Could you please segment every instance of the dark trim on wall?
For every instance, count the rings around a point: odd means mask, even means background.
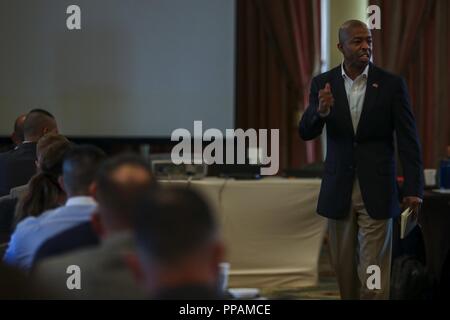
[[[147,144],[161,145],[170,144],[175,144],[178,142],[172,142],[169,137],[110,137],[106,136],[102,137],[94,137],[72,136],[65,136],[70,140],[76,143],[93,143],[98,142],[112,144],[134,144],[138,145]],[[9,136],[0,136],[0,144],[10,144],[11,140]]]
[[[139,153],[143,150],[147,150],[153,153],[168,153],[179,141],[171,141],[169,137],[109,137],[107,136],[101,137],[66,136],[69,140],[77,144],[89,144],[94,145],[104,150],[107,154],[112,155],[124,152],[135,152]],[[6,136],[0,136],[0,152],[6,151],[12,149],[13,147],[10,137]],[[149,149],[141,149],[142,146],[148,146]]]

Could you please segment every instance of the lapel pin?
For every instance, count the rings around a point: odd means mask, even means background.
[[[378,88],[378,84],[377,83],[373,83],[373,85],[371,85],[375,88]]]

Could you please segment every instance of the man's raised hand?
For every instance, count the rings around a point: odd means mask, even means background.
[[[328,114],[330,110],[334,103],[334,99],[332,94],[331,92],[331,88],[329,83],[326,83],[324,89],[319,90],[319,105],[318,112],[321,114]]]

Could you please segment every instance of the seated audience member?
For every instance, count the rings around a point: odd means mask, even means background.
[[[14,125],[14,130],[12,134],[11,135],[11,140],[13,144],[12,146],[9,146],[5,148],[2,148],[1,151],[2,152],[13,150],[17,148],[24,140],[24,135],[23,131],[24,123],[26,116],[26,114],[20,114],[16,119]]]
[[[68,198],[64,206],[51,210],[46,211],[37,217],[30,217],[19,223],[11,238],[4,260],[9,264],[16,265],[24,269],[30,269],[35,254],[40,245],[49,238],[67,229],[84,222],[89,221],[96,207],[96,202],[91,196],[94,189],[93,183],[94,177],[100,164],[106,157],[103,151],[93,146],[77,146],[66,152],[63,164],[62,175],[59,180],[62,187],[65,191]]]
[[[56,144],[69,145],[70,141],[64,136],[60,134],[54,133],[48,133],[40,138],[37,143],[36,150],[36,159],[35,163],[36,167],[36,173],[42,172],[41,167],[46,168],[45,160],[48,152],[52,152],[55,148],[49,148],[51,145]],[[27,192],[28,188],[28,184],[15,187],[10,190],[9,196],[13,198],[19,198]]]
[[[65,154],[73,145],[62,135],[52,133],[44,136],[39,140],[37,149],[39,150],[36,162],[37,172],[30,180],[28,184],[24,186],[19,196],[15,214],[15,224],[29,216],[38,216],[47,210],[61,206],[66,201],[66,194],[59,184],[58,180],[62,173],[62,168],[63,158]]]
[[[66,195],[59,185],[58,178],[61,174],[63,157],[65,153],[71,146],[70,142],[63,136],[55,134],[47,134],[39,141],[38,145],[47,145],[46,141],[53,141],[48,147],[42,148],[38,148],[41,152],[37,161],[38,167],[38,173],[31,179],[24,195],[19,200],[17,206],[15,206],[16,199],[9,199],[13,204],[16,210],[16,214],[6,214],[14,217],[15,224],[9,221],[10,229],[14,229],[17,222],[29,215],[37,216],[46,210],[58,207],[64,203]],[[9,209],[4,207],[4,210]],[[12,250],[10,246],[7,247]]]
[[[28,184],[16,187],[10,190],[9,194],[0,198],[0,241],[5,242],[9,241],[9,237],[14,228],[14,221],[16,224],[20,218],[14,216],[18,199],[25,195],[28,190]],[[50,133],[45,135],[38,141],[36,150],[37,160],[36,159],[37,174],[42,173],[41,167],[45,169],[52,167],[52,158],[56,155],[59,160],[59,149],[65,149],[69,142],[64,136],[57,134]],[[52,198],[49,198],[49,202],[41,204],[44,206],[39,210],[44,211],[49,208],[54,208]],[[54,143],[56,147],[47,148]],[[16,214],[23,214],[20,209]],[[57,204],[59,207],[59,198]],[[33,185],[37,185],[34,182]]]
[[[44,134],[51,132],[57,132],[57,125],[53,116],[45,110],[38,109],[34,109],[27,114],[24,123],[24,141],[13,150],[0,154],[0,196],[7,195],[11,188],[26,184],[36,171],[35,163],[36,157],[36,143]]]
[[[144,279],[144,284],[150,298],[157,299],[223,299],[218,287],[219,265],[224,256],[224,247],[219,235],[218,226],[210,209],[203,199],[194,191],[182,188],[165,188],[156,191],[140,200],[137,208],[135,229],[141,273]]]
[[[53,290],[60,292],[60,298],[71,299],[141,299],[145,297],[128,266],[129,257],[135,255],[135,244],[132,231],[133,213],[133,208],[139,195],[152,189],[154,182],[149,164],[142,158],[131,155],[123,155],[107,160],[97,173],[95,197],[98,203],[98,207],[93,218],[94,229],[99,233],[101,240],[100,246],[78,251],[44,260],[35,266],[33,274],[35,278],[52,286]],[[82,273],[82,290],[68,290],[66,285],[67,275],[66,270],[68,265],[78,265]]]

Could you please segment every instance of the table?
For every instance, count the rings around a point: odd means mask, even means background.
[[[194,181],[160,181],[165,185],[180,185],[194,188],[206,197],[218,215],[227,250],[227,260],[231,265],[229,287],[282,288],[293,288],[317,285],[318,279],[318,261],[326,226],[326,219],[316,214],[316,207],[321,179],[300,179],[266,178],[259,180],[240,180],[213,178],[208,178],[203,180]]]

